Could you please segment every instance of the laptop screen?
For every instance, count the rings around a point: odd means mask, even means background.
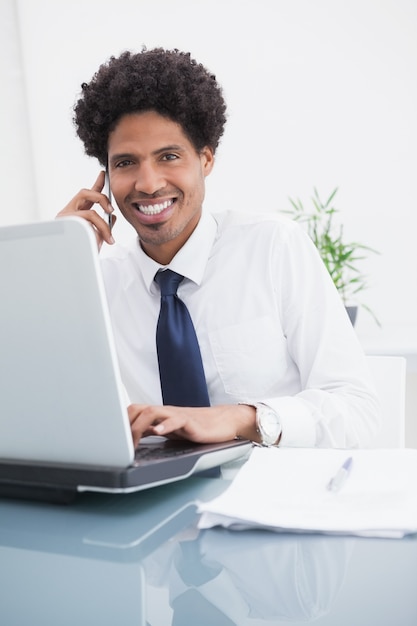
[[[0,228],[0,290],[2,302],[0,309],[0,458],[118,466],[125,466],[133,461],[134,452],[107,307],[98,258],[97,245],[91,227],[81,218],[65,218],[53,221]]]

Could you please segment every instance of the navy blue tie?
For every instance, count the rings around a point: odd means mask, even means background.
[[[156,337],[157,351],[163,403],[167,405],[196,407],[201,406],[210,406],[207,388],[199,346],[194,327],[187,306],[177,297],[177,288],[184,277],[171,270],[166,270],[157,272],[155,279],[161,289],[161,307],[157,326]]]

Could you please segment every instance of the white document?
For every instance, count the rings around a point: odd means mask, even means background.
[[[260,448],[255,447],[249,459],[239,471],[232,483],[222,494],[209,502],[199,504],[200,519],[199,528],[207,528],[219,525],[237,529],[261,527],[279,531],[318,532],[365,536],[400,537],[417,531],[417,450],[407,449],[338,450],[330,449]],[[337,491],[329,490],[329,484],[349,458],[353,460]]]

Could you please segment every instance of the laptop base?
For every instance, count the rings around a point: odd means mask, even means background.
[[[0,498],[24,500],[29,500],[39,502],[46,502],[54,504],[69,504],[74,501],[78,494],[77,489],[62,489],[58,487],[52,487],[7,484],[0,484]]]
[[[52,502],[65,504],[73,501],[78,493],[89,492],[124,494],[132,493],[194,476],[215,478],[220,476],[220,466],[224,464],[247,455],[252,448],[251,442],[243,440],[235,440],[223,443],[197,444],[187,441],[173,441],[157,439],[140,447],[137,452],[145,452],[144,458],[137,456],[133,464],[126,468],[46,463],[0,459],[0,497]]]

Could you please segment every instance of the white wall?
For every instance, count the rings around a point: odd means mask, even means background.
[[[0,225],[30,221],[36,219],[38,212],[28,118],[28,111],[29,103],[26,97],[24,74],[20,42],[20,32],[15,1],[11,0],[0,0],[0,79],[2,87],[1,91],[0,122],[1,147],[0,154],[0,178],[1,186],[0,215]]]
[[[417,3],[413,0],[232,0],[157,0],[123,0],[117,3],[107,0],[17,0],[18,15],[37,193],[29,202],[39,206],[39,218],[51,218],[80,188],[93,182],[98,167],[84,155],[71,123],[72,107],[82,82],[89,79],[102,61],[126,48],[137,50],[144,44],[187,49],[217,74],[229,103],[229,120],[216,168],[208,184],[207,209],[213,210],[225,208],[274,211],[288,207],[288,196],[299,197],[307,203],[315,185],[324,197],[339,185],[336,207],[340,208],[348,237],[367,243],[383,253],[367,262],[372,284],[365,298],[385,325],[416,325],[417,316],[417,291],[415,278],[417,267],[416,225],[417,119]],[[21,184],[15,180],[0,217],[4,221],[20,217],[13,204],[16,191],[24,192],[30,169],[17,168]],[[14,131],[6,126],[6,146],[14,147]],[[373,320],[365,313],[359,317],[359,324],[373,326]],[[20,50],[15,46],[8,56],[14,62]]]
[[[416,0],[165,0],[14,0],[0,0],[1,11],[10,17],[17,7],[15,31],[0,21],[9,43],[0,71],[11,90],[1,121],[3,143],[1,170],[3,195],[0,224],[29,219],[37,212],[37,219],[52,218],[80,188],[94,182],[98,166],[85,156],[71,123],[72,107],[83,81],[88,81],[103,60],[126,49],[139,50],[142,45],[187,49],[217,75],[229,104],[229,121],[208,186],[206,207],[211,211],[225,208],[273,211],[288,208],[288,197],[299,197],[308,204],[314,185],[324,198],[338,185],[336,200],[348,237],[370,245],[382,252],[363,265],[370,275],[370,288],[363,298],[377,314],[384,327],[417,327],[416,173],[417,169],[417,6]],[[364,312],[359,316],[358,333],[375,332],[374,320]],[[30,144],[26,133],[25,105],[29,114]],[[125,237],[125,230],[119,228],[119,237]],[[24,81],[18,73],[23,66]]]

